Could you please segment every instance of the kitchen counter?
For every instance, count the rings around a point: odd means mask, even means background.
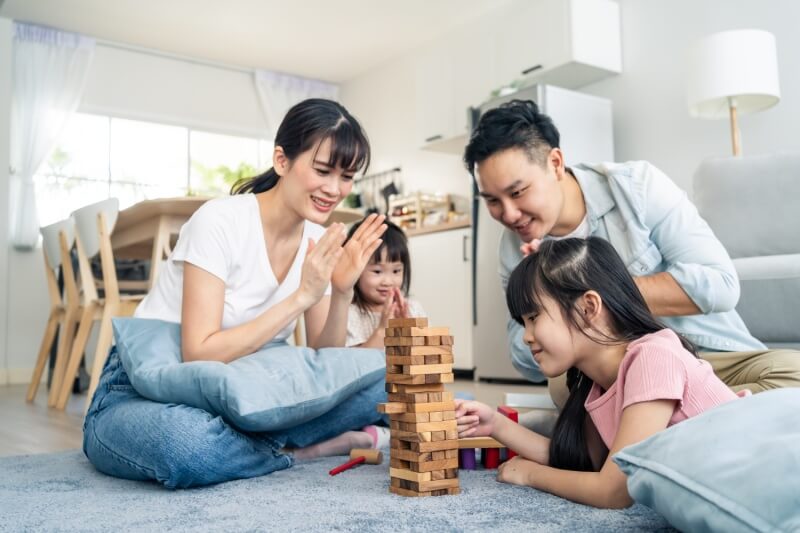
[[[410,229],[404,231],[409,238],[416,236],[453,230],[465,228],[469,228],[472,223],[468,220],[463,220],[459,221],[451,222],[421,228],[419,229]]]

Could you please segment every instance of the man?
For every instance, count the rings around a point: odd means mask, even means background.
[[[581,164],[567,169],[559,143],[559,132],[549,117],[541,113],[534,102],[515,100],[484,114],[474,131],[463,157],[493,218],[505,225],[500,245],[500,271],[504,291],[511,272],[526,254],[535,252],[542,239],[597,236],[608,240],[622,257],[651,310],[669,327],[695,343],[719,376],[734,390],[748,389],[755,392],[787,386],[800,386],[800,352],[789,350],[769,350],[752,336],[735,310],[740,290],[738,278],[728,253],[684,193],[667,176],[647,162]],[[543,378],[522,337],[522,327],[510,320],[508,328],[512,362],[522,374],[533,381]],[[550,381],[550,391],[559,406],[567,394],[563,379]]]

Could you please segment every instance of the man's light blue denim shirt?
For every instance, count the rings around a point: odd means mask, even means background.
[[[662,172],[648,162],[636,161],[623,163],[580,164],[570,168],[581,187],[585,201],[590,235],[608,240],[620,255],[634,278],[664,272],[670,273],[703,313],[687,316],[659,317],[665,324],[697,345],[700,351],[746,351],[767,349],[764,345],[752,336],[735,309],[740,293],[739,280],[729,255],[685,193]],[[527,378],[538,382],[544,379],[526,344],[522,340],[523,328],[509,317],[508,332],[512,361],[516,369]],[[510,274],[523,258],[520,248],[521,240],[513,231],[504,228],[499,250],[501,282],[505,291]]]

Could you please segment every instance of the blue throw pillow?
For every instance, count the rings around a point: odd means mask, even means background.
[[[279,343],[229,363],[205,361],[182,363],[180,325],[159,320],[132,318],[117,318],[112,321],[119,356],[134,388],[143,397],[160,402],[190,405],[221,416],[234,426],[246,431],[272,431],[294,426],[322,415],[354,393],[385,377],[385,354],[379,349],[327,348],[319,350]]]
[[[650,507],[662,515],[675,527],[683,531],[702,532],[800,531],[800,389],[780,389],[729,402],[693,418],[684,421],[641,442],[623,449],[612,457],[628,477],[628,490],[634,500]]]

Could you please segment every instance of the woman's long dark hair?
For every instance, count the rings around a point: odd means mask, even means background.
[[[355,172],[368,169],[370,159],[370,147],[369,142],[358,121],[339,103],[324,99],[307,99],[295,105],[289,110],[279,126],[274,141],[275,147],[280,146],[288,159],[292,161],[308,150],[318,146],[323,141],[330,138],[331,144],[330,155],[328,163],[331,167],[339,167]],[[280,177],[272,167],[265,172],[254,177],[239,180],[231,187],[231,194],[260,193],[271,189],[277,184]]]
[[[400,262],[403,266],[403,280],[400,288],[404,295],[408,295],[411,279],[411,266],[407,238],[402,229],[387,219],[384,223],[387,228],[381,237],[382,242],[371,258],[369,263],[380,263],[385,251],[385,259],[389,262]],[[358,307],[361,312],[369,312],[369,305],[357,282],[354,288],[353,301]],[[345,242],[350,239],[358,228],[365,220],[361,220],[350,228]]]
[[[570,238],[544,241],[537,252],[526,257],[511,274],[507,289],[507,304],[512,317],[522,325],[524,316],[543,311],[542,297],[547,296],[557,302],[564,318],[571,326],[596,342],[608,345],[629,343],[647,334],[663,330],[666,326],[653,316],[626,266],[611,244],[597,237],[585,239]],[[589,471],[594,470],[586,442],[585,427],[587,413],[584,405],[594,381],[573,366],[567,373],[568,399],[557,421],[551,441],[549,454],[551,466],[562,469]],[[590,289],[599,294],[610,316],[613,332],[608,336],[589,329],[577,319],[580,315],[575,302]],[[681,342],[687,350],[696,355],[696,347],[681,336]]]

